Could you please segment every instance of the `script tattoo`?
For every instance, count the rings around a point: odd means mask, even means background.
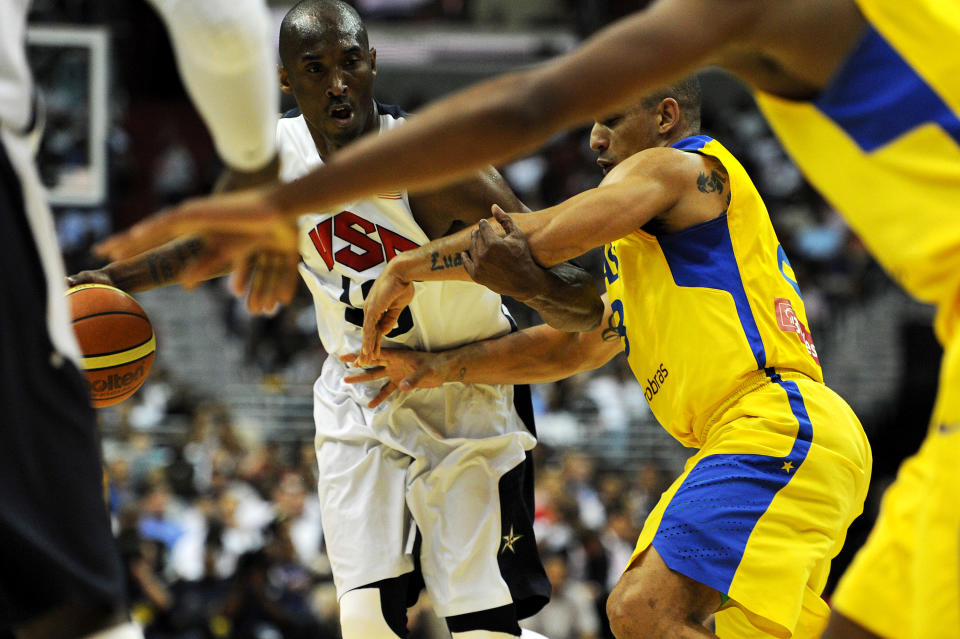
[[[201,254],[205,247],[203,240],[199,238],[190,238],[182,242],[179,242],[171,246],[169,250],[147,256],[147,264],[154,284],[166,284],[174,281],[186,265],[194,258]]]
[[[441,270],[458,267],[463,265],[463,260],[461,254],[459,253],[441,256],[438,251],[431,254],[431,263],[430,270],[433,271]]]
[[[723,173],[713,169],[708,177],[704,172],[700,172],[697,181],[698,190],[704,193],[718,193],[723,191],[727,178]]]

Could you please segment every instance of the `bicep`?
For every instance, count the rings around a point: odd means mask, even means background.
[[[538,263],[548,267],[581,255],[593,248],[612,242],[638,230],[652,218],[671,208],[679,198],[680,192],[673,180],[650,174],[641,173],[582,193],[554,207],[532,214],[514,217],[514,221],[526,235],[533,254]]]

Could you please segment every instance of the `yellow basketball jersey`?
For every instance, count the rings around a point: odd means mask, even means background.
[[[916,298],[939,305],[937,332],[946,343],[956,330],[960,289],[960,83],[960,3],[953,0],[856,0],[870,26],[818,98],[812,102],[795,102],[759,93],[756,100],[782,142],[810,180],[843,215],[888,272]]]
[[[743,167],[721,144],[704,135],[683,139],[673,147],[717,158],[728,172],[731,200],[725,215],[673,234],[655,235],[639,230],[605,247],[607,288],[617,328],[630,364],[658,421],[676,438],[687,446],[700,447],[704,429],[729,397],[756,377],[757,370],[773,368],[796,371],[822,383],[822,374],[798,286],[788,260],[775,235],[765,206]]]

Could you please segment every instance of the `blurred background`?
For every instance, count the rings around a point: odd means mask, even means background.
[[[131,400],[100,412],[110,503],[137,619],[154,639],[220,638],[338,638],[336,599],[325,557],[316,492],[311,386],[325,357],[306,290],[275,318],[252,318],[218,280],[189,295],[176,287],[137,295],[154,322],[159,352],[150,380]],[[100,265],[88,255],[91,243],[172,202],[209,190],[221,167],[203,125],[183,92],[163,25],[143,0],[34,0],[29,56],[44,90],[48,124],[39,162],[52,199],[68,273]],[[722,72],[703,72],[705,132],[719,139],[743,162],[767,202],[776,230],[797,274],[827,382],[854,406],[874,444],[874,483],[866,506],[833,570],[838,575],[871,527],[880,495],[902,458],[916,450],[925,430],[935,390],[940,352],[930,327],[932,311],[902,295],[865,252],[861,244],[786,157],[745,90]],[[555,639],[610,637],[602,618],[603,601],[627,560],[645,516],[691,453],[666,435],[652,417],[641,391],[621,355],[601,370],[533,388],[539,428],[536,529],[554,591],[554,601],[527,625]],[[425,102],[485,76],[539,62],[568,50],[598,28],[638,7],[637,2],[610,0],[355,0],[378,51],[377,97],[412,111]],[[598,183],[600,178],[583,129],[556,136],[539,151],[500,168],[530,208],[549,206]],[[425,595],[410,614],[411,637],[448,637]],[[533,312],[507,301],[522,326],[541,321]],[[588,255],[580,262],[602,281],[600,255]],[[276,25],[293,2],[270,1]]]

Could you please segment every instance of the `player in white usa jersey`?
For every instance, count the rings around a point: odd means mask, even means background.
[[[341,622],[344,639],[374,639],[405,636],[405,610],[422,577],[438,612],[446,618],[454,637],[486,638],[520,636],[517,620],[534,613],[546,602],[550,590],[537,555],[532,528],[532,476],[526,453],[535,443],[526,387],[456,384],[395,396],[371,409],[386,393],[379,385],[356,386],[344,383],[350,369],[337,358],[359,348],[364,294],[389,258],[486,217],[493,203],[520,205],[496,172],[491,168],[448,189],[422,194],[390,192],[299,218],[300,271],[314,297],[320,336],[329,355],[314,388],[320,496],[325,537],[341,605]],[[357,12],[339,0],[305,0],[288,13],[281,28],[281,88],[295,96],[301,109],[278,122],[277,135],[283,180],[295,180],[362,135],[383,132],[403,123],[400,111],[377,104],[372,97],[376,60]],[[468,281],[422,286],[388,338],[395,347],[440,350],[511,331],[497,295]],[[527,301],[553,323],[573,330],[597,324],[602,306],[591,279],[583,272],[565,265],[553,272],[544,270],[540,295]],[[103,268],[99,275],[130,291],[156,285],[143,275],[150,260],[165,259],[163,249]]]

